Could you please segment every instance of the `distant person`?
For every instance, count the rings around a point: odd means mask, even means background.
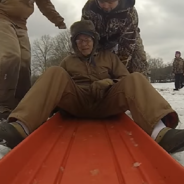
[[[183,83],[184,67],[184,61],[181,57],[181,53],[180,51],[176,51],[175,54],[175,58],[173,64],[173,73],[175,76],[175,89],[173,90],[177,91],[183,87]]]
[[[52,3],[48,0],[0,0],[0,120],[7,117],[11,112],[17,105],[24,96],[31,86],[31,53],[29,38],[27,32],[27,20],[31,15],[34,11],[34,1],[44,16],[45,16],[60,29],[66,28],[64,20],[56,10]],[[39,28],[35,28],[35,30]]]

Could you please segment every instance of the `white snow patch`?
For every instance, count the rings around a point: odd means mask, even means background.
[[[0,146],[0,159],[4,157],[7,153],[11,151],[11,149],[5,146],[1,145]]]

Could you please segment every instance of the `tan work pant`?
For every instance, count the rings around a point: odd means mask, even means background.
[[[53,109],[57,106],[78,117],[101,118],[107,117],[113,115],[129,110],[131,111],[134,121],[144,130],[150,135],[154,127],[161,118],[174,111],[167,102],[152,86],[143,75],[139,73],[135,73],[128,75],[110,89],[105,97],[98,105],[94,103],[89,91],[83,89],[76,85],[65,70],[60,67],[51,67],[42,75],[22,100],[14,111],[10,114],[9,119],[10,122],[17,119],[23,122],[28,128],[31,133],[41,125],[48,117]]]
[[[14,109],[17,105],[19,101],[20,101],[31,86],[31,82],[30,77],[31,76],[30,65],[31,56],[30,53],[30,45],[28,35],[27,36],[27,31],[17,27],[10,22],[3,19],[0,19],[0,106],[2,111],[2,107],[7,107],[10,109]]]

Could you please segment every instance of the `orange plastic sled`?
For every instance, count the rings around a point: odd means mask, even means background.
[[[107,121],[108,120],[99,121],[75,120],[69,121],[63,120],[58,113],[54,117],[49,120],[3,158],[0,162],[0,183],[3,184],[183,184],[184,180],[184,168],[178,163],[133,122],[125,113],[116,119]]]

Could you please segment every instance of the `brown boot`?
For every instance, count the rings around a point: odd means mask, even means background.
[[[24,130],[19,124],[15,122],[11,123],[6,122],[8,121],[2,120],[4,121],[0,121],[0,139],[2,143],[3,141],[3,144],[7,144],[5,145],[12,149],[13,148],[19,144],[26,136],[27,138],[27,135]]]
[[[12,111],[8,108],[3,106],[0,106],[0,120],[3,119],[7,119],[11,112]]]
[[[165,127],[167,128],[162,129],[158,135],[156,139],[156,143],[157,141],[159,145],[169,153],[174,153],[184,151],[184,130],[176,129],[172,129]]]

